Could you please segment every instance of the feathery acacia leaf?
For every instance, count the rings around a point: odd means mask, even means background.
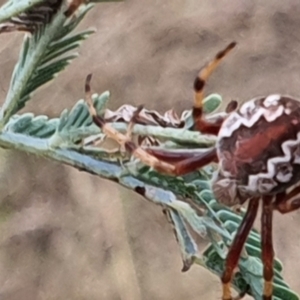
[[[99,128],[93,125],[85,103],[81,100],[70,110],[65,110],[59,118],[51,119],[45,116],[35,116],[30,113],[19,116],[13,114],[23,107],[30,98],[31,93],[39,87],[54,78],[56,74],[64,69],[77,55],[69,52],[77,48],[80,44],[93,31],[87,31],[71,36],[67,36],[80,22],[91,6],[86,7],[67,23],[64,12],[58,12],[59,1],[39,1],[11,0],[6,3],[6,18],[3,17],[3,6],[0,12],[0,21],[6,20],[6,32],[10,25],[16,29],[28,31],[34,34],[25,38],[18,64],[14,71],[9,95],[1,113],[3,130],[0,134],[0,146],[5,147],[16,148],[29,152],[42,155],[115,181],[137,192],[154,203],[160,205],[166,209],[174,226],[184,264],[184,271],[190,268],[195,262],[221,276],[227,247],[240,224],[243,215],[231,211],[218,203],[210,190],[209,182],[211,175],[208,167],[184,177],[172,177],[164,176],[146,167],[138,169],[137,173],[131,174],[129,167],[124,173],[123,165],[114,160],[112,164],[99,157],[95,158],[84,149],[72,148],[72,144],[84,137],[99,132]],[[262,289],[262,271],[260,237],[257,231],[252,230],[246,242],[246,252],[239,263],[239,270],[234,279],[235,287],[240,291],[246,291],[256,299],[261,299]],[[275,258],[274,267],[275,271],[274,282],[274,299],[283,300],[299,300],[298,296],[291,290],[282,278],[282,264]],[[157,113],[144,110],[145,115],[156,123],[156,132],[171,128],[160,128],[161,124],[167,127],[166,119],[174,121],[170,116],[161,116]],[[207,235],[211,242],[205,250],[199,253],[197,245],[191,233],[191,229],[199,235]],[[220,104],[222,99],[219,95],[215,95],[203,102],[207,113],[214,111]],[[93,100],[100,115],[109,95],[105,93],[99,96],[95,95]],[[126,120],[121,112],[112,113],[113,126],[121,125],[117,120]],[[176,198],[190,198],[193,203],[200,206],[200,215],[187,203]],[[169,122],[175,124],[173,134],[165,135],[164,138],[181,140],[182,136],[176,137],[176,125],[181,123],[179,122]],[[185,129],[188,133],[193,120],[185,115]],[[25,12],[12,9],[25,3],[29,9]],[[45,4],[53,3],[52,11],[45,9]],[[110,2],[110,1],[95,0],[91,2]],[[79,5],[86,1],[78,1]],[[196,139],[199,143],[199,134]]]
[[[73,35],[67,35],[74,27],[73,23],[78,24],[76,17],[66,23],[66,18],[61,10],[53,19],[51,23],[45,26],[40,26],[36,32],[31,36],[26,36],[23,45],[20,55],[19,61],[14,70],[9,91],[6,99],[0,111],[0,125],[4,125],[8,121],[9,117],[25,106],[26,102],[30,99],[32,93],[38,88],[51,80],[69,64],[78,55],[74,53],[66,55],[72,50],[79,47],[82,41],[86,39],[93,31],[89,30]],[[87,6],[81,12],[84,16],[91,6]],[[62,30],[66,35],[60,35]],[[82,17],[79,13],[79,18],[82,19]]]
[[[30,136],[38,138],[50,138],[54,134],[59,122],[59,118],[50,119],[46,116],[35,116],[31,113],[26,113],[22,115],[15,115],[10,119],[5,128],[6,131],[16,133],[23,134],[27,136]]]
[[[96,126],[94,126],[85,102],[83,100],[79,100],[70,111],[66,109],[62,112],[60,118],[56,118],[50,119],[46,116],[35,116],[31,113],[27,113],[20,115],[13,115],[5,127],[5,131],[22,134],[38,138],[49,138],[53,136],[53,140],[57,140],[57,134],[60,140],[65,143],[68,141],[77,141],[92,134],[99,133],[99,131]],[[102,114],[105,106],[109,98],[109,92],[105,92],[100,95],[95,94],[93,97],[94,103],[98,113]]]
[[[72,145],[86,137],[94,134],[99,133],[99,129],[93,124],[92,119],[89,113],[88,108],[84,100],[79,100],[76,104],[70,111],[66,109],[62,113],[60,117],[58,125],[55,133],[52,137],[49,143],[52,147],[57,147],[63,145]],[[109,99],[109,92],[105,92],[100,95],[94,94],[93,97],[93,101],[96,109],[99,114],[102,115],[107,102]]]

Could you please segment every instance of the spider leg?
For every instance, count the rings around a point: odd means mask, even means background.
[[[208,133],[217,135],[221,126],[223,119],[222,118],[218,119],[215,123],[207,122],[203,117],[203,106],[204,92],[204,88],[208,79],[213,72],[218,66],[224,57],[236,46],[236,42],[231,42],[226,48],[219,52],[217,54],[214,59],[201,69],[199,73],[194,82],[194,93],[195,91],[194,98],[193,115],[195,126],[196,124],[196,129],[204,133]]]
[[[79,6],[85,2],[85,0],[72,0],[66,12],[64,13],[66,17],[70,17],[79,7]]]
[[[180,151],[172,152],[162,149],[154,149],[148,148],[150,149],[145,149],[148,154],[150,154],[163,161],[174,165],[178,168],[183,170],[184,169],[188,171],[182,171],[181,174],[185,174],[196,169],[198,169],[212,162],[218,163],[218,160],[215,148],[211,148],[204,150],[206,151],[198,152],[194,151],[194,152],[184,150]]]
[[[133,139],[132,138],[133,127],[136,122],[136,120],[140,112],[142,111],[143,107],[141,104],[135,111],[129,122],[126,134],[126,138],[129,140]]]
[[[159,158],[156,157],[142,148],[137,146],[131,139],[131,133],[134,120],[142,108],[143,107],[138,108],[129,125],[129,132],[126,134],[122,134],[105,122],[104,118],[98,115],[92,101],[90,83],[92,75],[91,74],[87,76],[85,85],[86,101],[94,123],[109,137],[116,141],[119,145],[124,147],[128,152],[140,160],[145,164],[157,170],[170,175],[182,175],[188,173],[204,166],[217,159],[216,149],[214,148],[210,149],[205,152],[187,157],[180,161],[176,160],[174,163],[164,161],[163,156]],[[168,161],[167,152],[164,155]]]
[[[273,278],[274,274],[273,267],[274,255],[272,235],[272,227],[273,211],[273,207],[272,202],[273,196],[263,196],[263,203],[261,221],[261,227],[262,225],[261,234],[262,251],[263,273],[264,281],[263,300],[271,300],[273,292]]]
[[[230,286],[231,288],[231,282],[233,273],[238,263],[239,258],[244,245],[251,229],[255,220],[257,214],[259,203],[259,198],[250,198],[247,210],[242,222],[235,236],[231,246],[228,253],[225,264],[225,268],[221,279],[223,287],[223,293],[222,300],[232,300]]]
[[[277,195],[275,202],[273,205],[273,208],[279,211],[280,213],[285,214],[296,210],[300,208],[300,197],[296,197],[300,192],[300,186],[297,186],[287,194],[284,193],[280,194]]]
[[[234,111],[238,108],[238,102],[235,100],[231,100],[227,105],[225,109],[226,113],[230,113]]]
[[[239,293],[240,294],[236,296],[232,299],[235,300],[239,300],[243,299],[250,290],[250,286],[248,285],[247,284],[246,290],[243,291]]]

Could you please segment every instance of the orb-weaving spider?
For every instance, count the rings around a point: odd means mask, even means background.
[[[217,135],[216,146],[203,153],[184,158],[180,161],[172,162],[166,153],[155,156],[155,151],[148,152],[132,142],[129,134],[125,135],[117,131],[107,124],[103,118],[97,114],[91,100],[90,87],[91,74],[87,77],[85,89],[88,104],[94,123],[100,127],[107,136],[115,140],[134,156],[146,164],[161,172],[175,176],[186,174],[213,162],[218,162],[218,169],[212,179],[212,191],[219,202],[229,206],[237,204],[242,204],[249,200],[247,211],[231,245],[226,259],[224,272],[221,279],[223,288],[222,300],[232,300],[230,286],[234,270],[237,265],[243,247],[256,217],[260,200],[262,204],[261,227],[261,241],[264,285],[263,300],[271,300],[273,292],[273,262],[274,256],[272,236],[272,219],[274,209],[284,214],[300,208],[300,186],[296,186],[300,178],[300,102],[287,96],[275,95],[256,98],[246,102],[239,108],[235,108],[225,117],[221,117],[214,122],[206,121],[202,108],[204,95],[204,87],[209,77],[226,55],[235,47],[236,43],[232,42],[223,50],[218,53],[212,61],[202,68],[195,80],[194,85],[195,95],[192,113],[196,129],[203,133]]]

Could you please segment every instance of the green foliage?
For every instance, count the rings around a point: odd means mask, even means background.
[[[1,7],[0,12],[0,21],[1,23],[8,20],[13,17],[18,15],[39,4],[43,2],[45,0],[12,0],[8,1]]]
[[[42,116],[35,116],[31,113],[26,113],[22,115],[16,115],[12,116],[5,128],[6,131],[11,132],[23,134],[27,136],[31,136],[39,138],[48,138],[52,136],[55,132],[59,122],[58,118],[54,119],[50,119],[46,116],[40,115]]]
[[[222,273],[227,250],[243,217],[243,213],[237,213],[217,203],[210,189],[210,181],[213,169],[209,166],[186,176],[178,177],[165,176],[144,166],[141,167],[138,161],[120,155],[120,151],[110,154],[100,148],[85,144],[85,139],[99,135],[103,137],[101,130],[93,124],[88,108],[84,100],[80,100],[70,109],[65,109],[59,117],[51,119],[43,115],[36,116],[31,113],[16,114],[31,98],[32,93],[53,79],[68,66],[77,55],[76,51],[83,41],[91,35],[92,30],[87,30],[77,33],[72,33],[94,5],[82,5],[76,15],[68,18],[64,15],[65,7],[51,6],[49,15],[43,16],[44,23],[38,25],[30,18],[37,5],[49,6],[49,1],[9,0],[0,10],[0,22],[7,22],[6,26],[15,25],[13,18],[24,12],[30,25],[24,28],[32,34],[26,33],[18,61],[13,72],[8,94],[0,112],[0,147],[15,149],[43,156],[116,182],[140,194],[147,199],[165,209],[173,226],[180,249],[183,262],[183,271],[187,271],[193,264],[199,264],[220,277]],[[191,130],[193,123],[190,111],[184,116],[185,128],[172,128],[139,124],[134,125],[133,134],[139,136],[150,136],[160,141],[159,147],[173,151],[191,149],[195,151],[201,151],[214,145],[215,139]],[[239,291],[246,291],[256,299],[260,299],[262,292],[262,268],[260,242],[260,235],[256,230],[252,230],[247,241],[244,253],[239,262],[239,270],[234,279],[235,288]],[[288,300],[300,299],[288,286],[282,278],[283,265],[276,257],[274,264],[275,275],[274,280],[274,291],[275,299]],[[204,111],[212,117],[216,117],[215,111],[223,101],[219,94],[211,94],[204,100]],[[109,92],[105,92],[100,95],[93,95],[93,101],[99,115],[104,116],[105,107],[109,99]],[[199,249],[194,238],[195,233],[199,236],[209,238],[209,243],[205,249]],[[128,125],[125,121],[115,122],[109,125],[121,132],[126,132]],[[107,1],[95,0],[91,2],[111,2]]]
[[[51,22],[38,26],[32,35],[26,35],[23,44],[18,61],[13,72],[9,92],[3,105],[0,112],[0,126],[5,124],[11,116],[24,107],[26,103],[30,98],[33,91],[50,81],[68,65],[77,55],[77,53],[69,53],[80,46],[81,42],[87,38],[94,31],[87,30],[77,34],[69,34],[78,24],[79,20],[82,20],[84,16],[92,6],[88,6],[81,11],[77,20],[67,20],[61,9],[54,17]]]
[[[83,138],[99,132],[99,129],[93,123],[86,104],[83,100],[79,100],[73,107],[71,110],[65,109],[59,118],[50,119],[46,116],[35,116],[31,113],[27,113],[20,115],[13,115],[5,127],[5,131],[18,133],[37,138],[49,139],[51,137],[54,143],[55,139],[57,144],[59,138],[64,143],[69,142],[71,146],[77,143],[75,142]],[[109,92],[105,92],[100,95],[95,94],[93,97],[94,104],[99,114],[103,114],[104,108],[109,98]],[[51,142],[50,145],[54,145]]]

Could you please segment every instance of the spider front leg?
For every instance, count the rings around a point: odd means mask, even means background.
[[[176,159],[172,160],[172,154],[169,156],[167,152],[163,153],[163,152],[158,153],[159,158],[155,156],[155,150],[150,153],[138,146],[131,140],[131,132],[134,120],[129,124],[129,130],[126,135],[119,132],[105,122],[104,118],[98,115],[92,101],[90,83],[92,75],[91,74],[87,76],[85,85],[86,101],[88,105],[90,113],[93,119],[93,121],[106,135],[114,140],[127,151],[135,157],[141,160],[145,164],[160,172],[167,174],[176,176],[183,175],[198,169],[214,161],[217,161],[217,156],[215,147],[204,152],[189,156],[183,156],[182,161],[176,157]],[[140,107],[135,115],[139,113]]]
[[[201,69],[199,73],[194,82],[194,93],[195,91],[194,100],[194,104],[192,113],[196,129],[203,133],[205,133],[217,135],[224,120],[223,118],[218,119],[213,123],[206,121],[203,115],[203,106],[204,92],[204,88],[208,79],[213,72],[218,66],[223,58],[236,46],[236,42],[231,42],[226,48],[219,52],[217,54],[214,59]]]

